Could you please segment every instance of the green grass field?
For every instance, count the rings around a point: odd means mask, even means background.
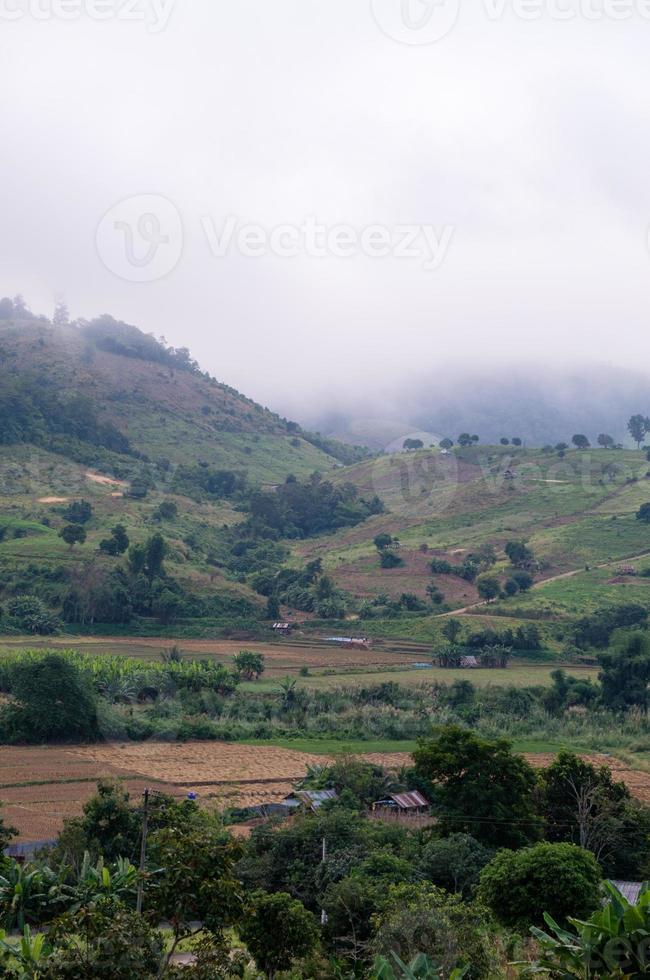
[[[517,663],[504,670],[494,669],[445,669],[441,668],[417,669],[384,668],[377,670],[346,669],[339,671],[329,671],[299,678],[299,685],[314,690],[329,690],[344,686],[355,686],[360,687],[389,682],[411,686],[421,686],[437,682],[451,684],[457,680],[468,680],[478,687],[494,686],[499,687],[510,686],[520,688],[535,686],[551,686],[551,672],[557,668],[557,664],[525,664]],[[251,691],[270,690],[279,690],[279,678],[263,679],[259,681],[243,683],[242,689]],[[597,677],[598,668],[566,666],[565,670],[569,674],[587,679]],[[295,677],[295,670],[290,674]]]

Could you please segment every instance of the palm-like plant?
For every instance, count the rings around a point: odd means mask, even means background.
[[[439,967],[425,954],[418,954],[408,965],[394,952],[390,952],[391,959],[381,956],[375,960],[371,976],[373,980],[442,980],[442,974]],[[449,975],[449,980],[462,980],[470,968],[466,967],[453,970]]]
[[[650,974],[650,882],[643,885],[637,905],[632,905],[610,882],[604,884],[609,900],[607,904],[592,914],[588,920],[568,919],[573,931],[563,928],[547,913],[544,917],[552,935],[534,927],[531,931],[541,947],[542,955],[533,965],[518,964],[526,967],[528,975],[541,974],[583,980],[602,977],[608,980],[637,980]]]
[[[136,698],[136,689],[130,678],[114,677],[99,684],[99,689],[102,696],[112,704],[122,703],[127,704],[132,703]]]
[[[183,662],[184,656],[182,650],[176,645],[171,646],[173,647],[162,650],[160,656],[163,663],[168,664],[175,663],[179,664]]]
[[[38,934],[32,937],[29,926],[24,926],[23,933],[19,941],[8,942],[5,930],[0,930],[0,967],[4,963],[9,966],[17,966],[21,971],[20,975],[29,978],[40,976],[43,962],[50,954],[52,950],[44,934]]]
[[[82,907],[106,898],[125,900],[136,895],[138,879],[138,870],[128,859],[120,858],[110,865],[105,864],[102,857],[94,865],[88,852],[85,852],[76,882],[62,886],[61,891],[65,901],[67,911],[74,912]]]
[[[51,868],[28,865],[22,865],[15,861],[5,863],[0,876],[0,913],[4,927],[9,930],[17,928],[23,930],[28,921],[37,923],[49,917],[48,911],[62,879]]]
[[[282,710],[287,711],[295,707],[298,701],[297,680],[287,677],[280,681],[280,694]]]

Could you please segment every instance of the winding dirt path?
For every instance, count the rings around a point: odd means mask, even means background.
[[[550,583],[570,578],[586,570],[583,566],[580,568],[557,574],[546,578],[540,579],[533,584],[532,589],[538,589]],[[433,618],[445,618],[467,614],[471,611],[480,608],[485,608],[492,604],[495,600],[484,600],[484,601],[468,605],[463,608],[440,614]],[[617,558],[591,566],[592,569],[598,569],[607,568],[611,566],[622,562],[639,560],[650,556],[650,551],[647,550],[641,553]]]

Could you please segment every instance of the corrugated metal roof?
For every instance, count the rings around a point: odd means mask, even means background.
[[[305,790],[297,791],[289,795],[283,802],[289,805],[296,805],[294,801],[298,801],[309,806],[313,809],[318,809],[324,802],[337,798],[336,790],[330,789],[325,790]]]
[[[35,856],[36,852],[46,847],[53,847],[56,843],[55,839],[32,841],[11,844],[5,849],[4,854],[12,858],[17,859],[21,858],[28,859]]]
[[[390,794],[390,797],[400,809],[410,809],[430,806],[428,802],[418,791],[413,791],[397,794]]]
[[[611,882],[617,889],[625,899],[633,905],[637,904],[640,894],[642,886],[642,883],[638,882],[629,882],[617,880],[612,880]]]

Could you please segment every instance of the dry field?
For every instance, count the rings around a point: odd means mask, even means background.
[[[205,640],[197,639],[167,640],[163,638],[75,638],[49,637],[45,640],[32,638],[16,640],[2,638],[0,642],[0,657],[24,649],[72,649],[93,655],[123,656],[144,660],[158,660],[162,651],[176,643],[188,658],[207,659],[229,664],[233,656],[243,649],[250,650],[264,654],[266,663],[265,677],[283,676],[289,671],[297,671],[304,665],[311,670],[406,666],[415,658],[421,657],[428,647],[407,642],[403,644],[396,641],[379,641],[368,651],[340,649],[315,639],[282,643],[241,640]]]
[[[197,792],[202,801],[217,807],[255,805],[279,800],[289,793],[294,782],[305,774],[307,765],[324,763],[326,757],[278,747],[209,742],[167,743],[148,742],[144,743],[120,743],[73,747],[7,747],[0,749],[0,799],[4,819],[19,829],[19,840],[43,840],[53,838],[61,828],[63,820],[80,814],[84,803],[94,792],[97,779],[105,777],[119,778],[134,799],[147,787],[181,798],[191,791]],[[608,765],[639,799],[650,804],[650,773],[639,771],[610,756],[594,755],[586,757],[596,765]],[[403,752],[366,754],[365,759],[397,770],[410,763],[410,754]],[[528,760],[537,767],[548,765],[554,757],[548,754],[527,754]]]

